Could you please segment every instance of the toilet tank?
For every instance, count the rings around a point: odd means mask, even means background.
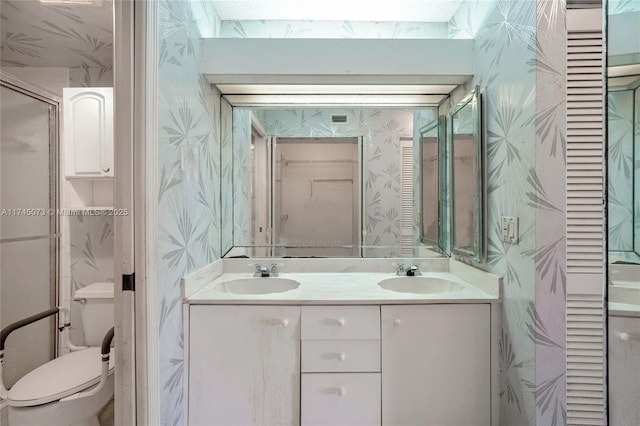
[[[74,299],[81,302],[81,313],[85,338],[85,344],[89,346],[97,346],[101,345],[103,338],[110,328],[114,326],[114,286],[113,282],[98,282],[86,286],[76,291]]]

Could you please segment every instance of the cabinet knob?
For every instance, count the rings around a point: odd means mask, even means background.
[[[336,321],[338,325],[343,326],[347,323],[346,322],[344,319],[340,318],[341,319],[337,319]]]
[[[394,326],[400,326],[402,323],[401,319],[397,318],[393,321]]]
[[[110,171],[110,167],[108,166],[103,166],[102,169],[103,172],[108,172]]]
[[[341,386],[338,390],[338,394],[341,396],[342,396],[346,395],[347,391],[346,388],[342,387]]]
[[[337,357],[339,361],[343,361],[346,360],[346,355],[343,353],[339,353]]]
[[[280,322],[283,327],[284,327],[288,326],[289,322],[288,319],[282,319]]]

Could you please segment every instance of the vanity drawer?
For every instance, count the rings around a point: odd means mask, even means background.
[[[319,374],[307,373],[302,375],[301,384],[301,424],[305,426],[319,425],[326,426],[377,426],[381,425],[381,373],[327,373]]]
[[[380,306],[303,306],[302,310],[301,329],[301,339],[306,340],[380,340]]]
[[[302,342],[302,372],[380,372],[380,340],[332,340],[328,341],[322,340],[308,340]]]

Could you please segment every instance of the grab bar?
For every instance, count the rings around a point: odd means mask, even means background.
[[[21,328],[48,317],[59,313],[60,309],[56,307],[46,310],[10,324],[0,331],[0,398],[7,399],[8,391],[4,384],[3,371],[5,342],[9,335],[13,332]]]

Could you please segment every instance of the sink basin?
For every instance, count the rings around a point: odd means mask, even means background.
[[[216,286],[216,290],[226,293],[249,295],[256,294],[254,295],[277,293],[281,293],[298,288],[300,282],[290,279],[276,277],[262,278],[257,277],[255,278],[249,278],[226,281],[221,283]]]
[[[381,288],[397,292],[405,293],[424,294],[432,294],[451,293],[460,291],[464,288],[462,285],[448,280],[434,277],[428,277],[418,276],[416,277],[398,277],[386,279],[379,282],[378,284]]]

